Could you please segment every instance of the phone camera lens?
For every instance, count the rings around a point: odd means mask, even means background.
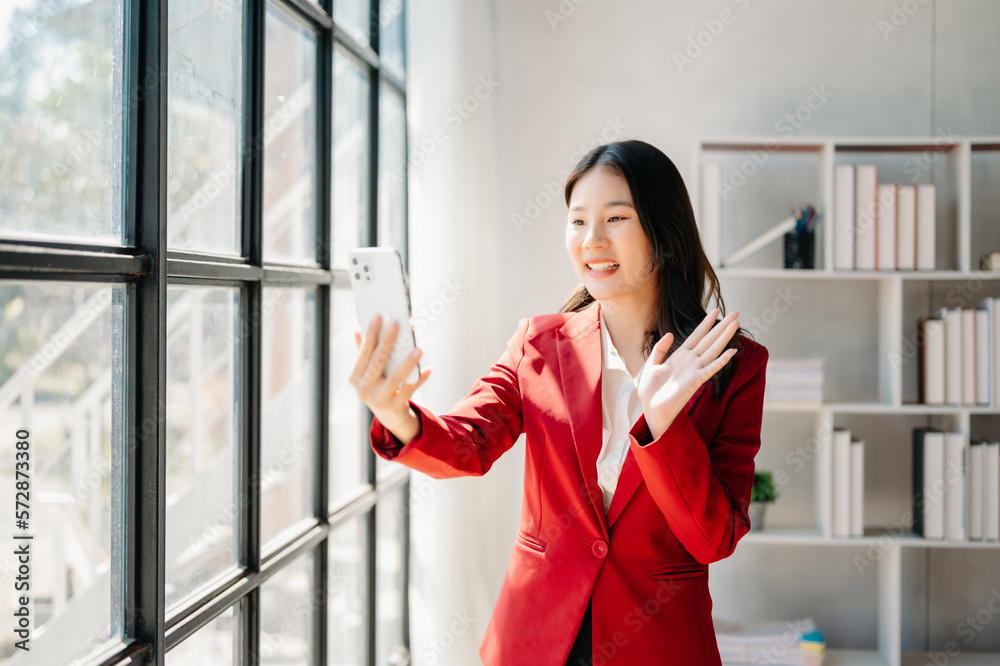
[[[355,257],[353,258],[352,259],[352,263],[355,265],[357,265],[358,261],[359,260]]]
[[[354,275],[354,276],[356,280],[360,280],[360,273],[355,272]]]
[[[369,270],[369,266],[365,265],[363,268],[364,272],[366,272],[366,274]]]

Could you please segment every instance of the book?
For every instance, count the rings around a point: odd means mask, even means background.
[[[855,219],[854,238],[855,242],[854,257],[854,270],[875,270],[876,266],[877,240],[877,214],[878,210],[877,191],[877,166],[865,164],[855,166]]]
[[[937,314],[938,318],[944,320],[945,358],[945,403],[951,405],[959,405],[962,401],[962,358],[961,343],[962,339],[961,308],[940,308]]]
[[[850,505],[850,535],[860,537],[864,535],[864,451],[865,443],[863,439],[852,437],[850,448],[850,484],[851,488]]]
[[[965,523],[966,513],[965,499],[966,493],[966,457],[965,434],[958,432],[947,432],[946,437],[946,451],[947,465],[945,477],[946,485],[946,493],[945,504],[947,513],[946,520],[946,539],[954,541],[966,541],[966,527]]]
[[[976,323],[975,310],[971,308],[961,308],[961,332],[962,338],[961,343],[962,373],[962,404],[967,405],[974,405],[976,401],[976,353],[975,331]]]
[[[833,475],[833,537],[846,537],[851,535],[851,507],[850,503],[851,493],[851,431],[842,427],[834,427],[832,441]]]
[[[982,440],[974,440],[970,442],[969,459],[967,474],[969,495],[968,496],[968,534],[970,540],[981,541],[984,537],[985,479],[985,460],[986,442]]]
[[[896,212],[897,200],[897,184],[879,184],[878,189],[878,209],[876,221],[877,228],[876,241],[877,250],[876,265],[877,270],[896,270],[897,264],[897,238],[897,216]]]
[[[934,184],[918,184],[916,188],[916,270],[934,270],[936,253],[936,190]]]
[[[896,265],[897,270],[914,270],[916,266],[916,187],[912,185],[900,185],[897,190],[897,232]]]
[[[853,165],[837,165],[835,170],[834,219],[834,269],[839,270],[854,270],[854,230],[855,198],[854,194],[855,178]]]
[[[943,539],[945,535],[944,527],[945,519],[944,509],[945,445],[945,432],[932,427],[918,427],[913,430],[912,453],[912,485],[914,532],[926,539]]]
[[[923,340],[919,347],[918,359],[920,382],[920,402],[932,405],[943,405],[945,396],[945,336],[944,321],[937,318],[921,318],[918,324],[923,335]]]
[[[984,522],[984,540],[993,542],[1000,541],[1000,441],[989,441],[985,448],[985,468],[984,489],[985,493]]]
[[[721,184],[721,165],[716,163],[711,163],[702,165],[701,180],[701,216],[699,228],[703,248],[709,261],[717,267],[721,258],[721,229],[722,207]]]
[[[990,309],[992,313],[991,325],[992,389],[992,405],[995,407],[1000,407],[1000,298],[992,298]]]
[[[985,299],[974,312],[975,318],[975,358],[974,363],[976,375],[976,397],[975,404],[983,406],[990,405],[992,400],[991,391],[991,376],[993,366],[992,357],[992,338],[990,326],[992,299]],[[984,308],[983,303],[987,304]]]

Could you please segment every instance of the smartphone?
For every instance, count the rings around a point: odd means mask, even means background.
[[[355,299],[358,320],[364,332],[374,316],[381,315],[383,327],[393,320],[399,326],[396,340],[384,369],[384,376],[388,375],[401,364],[416,345],[412,322],[412,316],[407,277],[403,268],[401,255],[395,247],[364,247],[349,252],[350,279]],[[417,382],[421,371],[419,363],[404,380],[408,383]],[[380,329],[378,342],[383,334]]]

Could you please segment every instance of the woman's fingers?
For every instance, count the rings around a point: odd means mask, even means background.
[[[704,378],[701,383],[703,383],[714,376],[719,370],[721,370],[736,353],[735,349],[730,348],[725,350],[722,354],[703,369],[703,374]]]
[[[719,312],[719,308],[714,308],[712,311],[708,312],[706,316],[702,321],[686,339],[682,346],[688,349],[694,350],[696,346],[701,340],[704,335],[711,329],[715,321],[715,318]]]
[[[418,348],[414,348],[396,368],[387,376],[385,380],[375,391],[375,395],[376,401],[380,404],[387,404],[395,394],[398,388],[416,365],[423,352]]]
[[[381,322],[381,318],[377,315],[369,322],[367,334],[359,345],[359,353],[354,367],[350,375],[350,383],[356,386],[357,381],[362,378],[369,363],[377,340],[377,334],[379,330]],[[359,334],[356,332],[355,337],[357,343]]]
[[[719,355],[726,346],[732,337],[739,328],[739,323],[734,316],[728,316],[714,327],[711,332],[704,337],[701,343],[696,346],[694,351],[702,357],[704,365],[713,360]]]
[[[648,362],[655,365],[661,364],[668,353],[673,340],[673,333],[667,333],[658,341],[654,345],[649,357]]]
[[[426,368],[420,375],[417,382],[404,384],[399,390],[398,398],[405,403],[409,401],[413,393],[424,383],[431,373],[431,368]]]

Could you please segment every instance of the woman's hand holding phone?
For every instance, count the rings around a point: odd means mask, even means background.
[[[363,339],[360,332],[355,331],[355,340],[360,352],[349,379],[360,398],[369,408],[377,419],[405,446],[420,434],[421,425],[420,418],[409,405],[410,397],[429,376],[431,369],[427,367],[414,383],[403,383],[406,377],[416,365],[422,353],[420,349],[415,347],[402,363],[385,377],[384,370],[400,329],[394,321],[383,327],[381,317],[376,315],[368,325],[367,335]]]

